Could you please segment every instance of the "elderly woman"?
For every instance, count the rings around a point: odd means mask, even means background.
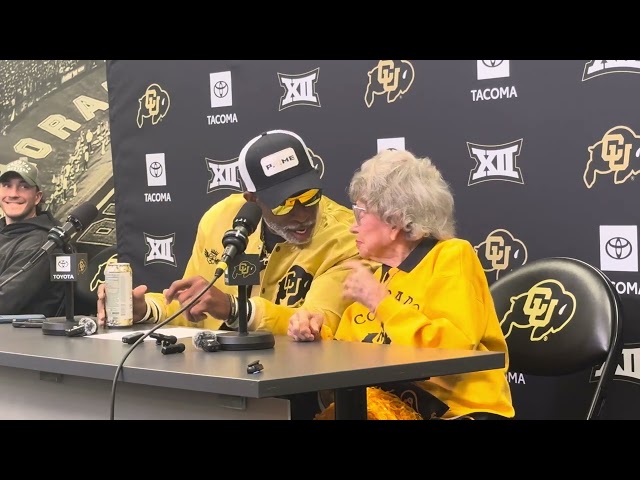
[[[351,271],[343,286],[343,295],[354,302],[344,312],[335,335],[337,340],[443,348],[507,352],[506,342],[500,327],[485,274],[472,245],[467,241],[455,237],[454,202],[450,188],[429,158],[417,158],[406,150],[385,150],[363,163],[351,180],[349,191],[356,220],[351,230],[356,236],[356,243],[362,259],[379,264],[374,273],[369,266],[357,261],[350,262]],[[368,389],[369,418],[510,418],[515,415],[505,368],[432,378],[422,381],[380,386]],[[290,318],[288,334],[297,341],[309,341],[319,338],[332,338],[327,328],[322,328],[321,316],[301,310]],[[331,413],[332,404],[319,418]]]

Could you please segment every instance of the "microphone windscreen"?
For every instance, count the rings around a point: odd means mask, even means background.
[[[98,210],[96,206],[90,203],[86,202],[79,205],[70,212],[67,220],[75,224],[79,224],[80,229],[83,229],[93,222],[98,215]]]
[[[217,338],[215,333],[211,331],[202,331],[195,334],[192,338],[192,342],[194,347],[199,348],[203,348],[204,342],[208,339],[215,339]]]
[[[244,225],[247,230],[249,235],[254,232],[262,216],[262,212],[259,206],[254,202],[246,202],[240,209],[233,222],[233,226]]]

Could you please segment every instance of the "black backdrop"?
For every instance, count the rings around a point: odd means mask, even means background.
[[[638,380],[634,363],[635,357],[638,286],[637,188],[634,175],[640,171],[640,125],[634,100],[640,90],[640,62],[611,60],[531,61],[483,60],[283,61],[125,61],[107,61],[119,258],[132,264],[135,284],[143,283],[158,292],[183,273],[201,215],[215,202],[242,188],[234,163],[243,145],[256,134],[269,129],[290,129],[301,135],[324,166],[324,193],[347,205],[346,185],[356,167],[380,148],[393,146],[431,157],[455,190],[458,235],[474,243],[490,282],[529,261],[548,256],[574,256],[605,270],[629,306],[625,345],[605,418],[640,418]],[[556,380],[508,372],[519,418],[579,418],[587,406],[582,394],[592,390],[596,370]]]

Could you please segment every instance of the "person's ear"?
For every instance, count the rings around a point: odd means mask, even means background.
[[[400,232],[400,229],[394,226],[390,228],[389,237],[391,241],[395,241],[397,237]]]
[[[35,204],[38,205],[41,201],[43,196],[43,192],[42,191],[38,191],[36,194],[36,199]]]
[[[253,192],[244,192],[243,195],[244,199],[248,202],[256,202],[256,194]]]

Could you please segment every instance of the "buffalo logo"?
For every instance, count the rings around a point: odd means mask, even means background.
[[[640,73],[640,61],[636,60],[592,60],[586,63],[583,74],[582,81],[586,81],[598,76],[611,73]]]
[[[365,94],[365,103],[369,109],[372,105],[376,96],[387,94],[387,103],[393,103],[403,94],[409,90],[414,80],[415,76],[413,65],[409,61],[403,60],[380,60],[376,66],[368,72],[368,82]]]
[[[386,333],[383,327],[381,332],[370,333],[365,336],[362,341],[364,343],[387,344],[391,344],[391,340]]]
[[[112,255],[109,259],[99,265],[97,270],[90,283],[90,291],[95,292],[100,284],[104,283],[104,272],[105,268],[108,263],[117,261],[117,253]]]
[[[219,253],[217,250],[213,249],[209,252],[205,247],[204,251],[204,255],[206,259],[209,264],[218,264],[220,260],[218,257]]]
[[[324,162],[322,158],[318,155],[313,152],[310,148],[307,148],[309,154],[313,165],[313,167],[319,174],[321,179],[323,177],[325,169]]]
[[[639,137],[630,128],[623,126],[617,126],[607,131],[601,140],[588,148],[590,154],[583,177],[586,186],[591,189],[595,183],[598,174],[605,175],[613,173],[614,184],[621,184],[625,182],[631,177],[640,173],[640,144]]]
[[[485,272],[495,272],[495,280],[499,278],[501,272],[508,272],[525,264],[527,260],[528,254],[525,244],[520,240],[515,238],[509,231],[502,229],[496,229],[489,234],[484,241],[474,247]]]
[[[247,261],[243,261],[235,266],[233,272],[232,276],[235,280],[239,275],[245,278],[253,274],[256,270],[256,266]]]
[[[159,85],[154,83],[147,88],[144,94],[139,100],[139,106],[137,116],[137,125],[141,129],[145,118],[151,118],[152,125],[155,125],[165,117],[169,109],[170,103],[170,98],[167,92],[160,87]]]
[[[630,241],[624,238],[620,237],[613,237],[608,240],[605,245],[605,250],[608,256],[613,259],[620,260],[628,258],[631,254],[633,249]]]
[[[87,263],[84,259],[80,259],[80,260],[78,263],[78,272],[79,274],[83,274],[86,271],[87,267]]]
[[[293,307],[298,306],[302,304],[310,288],[313,276],[307,272],[300,266],[294,265],[289,270],[285,276],[280,281],[278,285],[278,291],[275,303],[282,304]]]
[[[566,291],[562,283],[553,279],[547,279],[537,283],[526,292],[510,299],[511,305],[500,323],[506,339],[511,334],[514,328],[531,329],[530,341],[548,340],[549,335],[559,332],[569,323],[575,314],[576,306],[576,297],[570,292]]]

